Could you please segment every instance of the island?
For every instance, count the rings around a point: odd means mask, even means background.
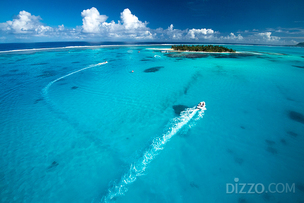
[[[202,52],[224,52],[235,53],[236,51],[232,49],[227,48],[222,46],[214,45],[180,45],[173,45],[171,48],[171,49],[179,51],[185,51]]]
[[[301,42],[296,45],[294,46],[300,47],[304,47],[304,42]]]

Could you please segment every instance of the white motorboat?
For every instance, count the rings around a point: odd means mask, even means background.
[[[202,109],[200,110],[205,109],[205,102],[204,101],[200,102],[197,106],[197,109]]]
[[[108,63],[107,61],[99,63],[96,65],[102,65]]]

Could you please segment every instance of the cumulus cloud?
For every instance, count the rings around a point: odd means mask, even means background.
[[[125,29],[130,30],[138,29],[142,28],[146,28],[147,22],[144,22],[144,23],[137,18],[139,17],[137,17],[131,13],[131,12],[127,7],[121,14],[121,19],[125,28]]]
[[[164,35],[165,34],[167,38],[175,40],[178,40],[183,38],[184,31],[183,31],[179,29],[174,29],[174,25],[172,24],[164,31]]]
[[[100,15],[97,9],[93,7],[92,9],[85,10],[81,13],[83,18],[83,23],[82,27],[84,33],[90,34],[94,34],[96,36],[100,36],[106,39],[153,39],[153,35],[147,25],[149,23],[140,21],[136,15],[132,14],[128,8],[124,9],[120,16],[121,21],[115,22],[116,21],[106,22],[107,18],[105,15]]]
[[[63,23],[62,25],[58,25],[58,29],[59,31],[63,31],[65,29]]]
[[[88,33],[96,33],[100,32],[100,24],[106,21],[108,17],[105,15],[100,15],[99,11],[94,7],[90,8],[92,9],[83,10],[81,13],[83,23],[82,28],[83,28],[83,32]]]
[[[1,23],[0,26],[1,30],[16,34],[25,34],[32,33],[38,35],[42,35],[46,32],[48,31],[52,31],[52,28],[48,26],[44,26],[40,21],[43,20],[38,16],[31,15],[31,13],[24,11],[20,11],[16,18],[11,21],[8,21],[4,23]]]
[[[272,32],[265,32],[263,33],[258,33],[257,35],[262,37],[264,40],[269,41],[276,41],[280,40],[280,37],[275,36],[271,36],[272,34]]]
[[[235,35],[234,33],[230,33],[228,36],[224,37],[222,35],[221,39],[227,40],[231,40],[229,41],[234,40],[239,40],[239,41],[244,39],[244,38],[241,34]]]
[[[195,28],[188,30],[187,36],[188,38],[197,40],[202,38],[205,39],[209,38],[211,35],[215,33],[214,30],[210,29],[202,28],[204,29],[193,29]]]

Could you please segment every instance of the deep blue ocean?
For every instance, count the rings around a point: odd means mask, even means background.
[[[0,44],[0,53],[0,202],[59,202],[65,203],[76,202],[165,203],[214,202],[243,203],[266,202],[304,202],[304,49],[297,47],[239,45],[224,45],[229,48],[236,49],[237,53],[186,53],[166,52],[170,45],[150,44],[96,44],[82,42],[64,43]],[[196,105],[202,101],[206,102],[206,110],[196,110]]]

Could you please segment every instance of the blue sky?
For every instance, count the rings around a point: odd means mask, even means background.
[[[0,5],[0,42],[24,42],[47,41],[166,41],[201,42],[277,44],[293,44],[304,41],[304,0],[291,0],[287,1],[279,0],[190,0],[186,1],[178,0],[147,0],[143,1],[135,0],[89,0],[83,1],[75,0],[71,1],[61,0],[46,1],[34,0],[1,0]]]

